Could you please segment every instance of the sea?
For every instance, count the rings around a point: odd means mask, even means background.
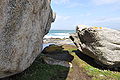
[[[69,38],[70,33],[75,33],[75,30],[50,30],[49,33],[43,38],[63,38],[61,39],[65,38]]]
[[[44,39],[55,38],[61,38],[59,39],[69,38],[70,33],[75,33],[75,30],[50,30],[48,34],[46,35],[45,35]],[[56,44],[54,43],[45,43],[47,44],[43,44],[43,49],[47,46],[51,45],[52,44]]]

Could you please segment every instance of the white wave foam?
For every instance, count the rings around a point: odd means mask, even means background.
[[[69,38],[69,33],[51,33],[47,34],[44,38],[63,38],[61,39],[65,38]]]

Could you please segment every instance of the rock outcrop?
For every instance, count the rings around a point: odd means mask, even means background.
[[[63,46],[68,46],[66,45],[60,45],[62,46],[58,45],[60,46],[56,45],[52,44],[53,45],[50,45],[44,48],[43,52],[42,50],[43,56],[44,57],[42,57],[44,61],[48,64],[55,65],[59,65],[67,67],[72,67],[71,61],[75,58],[70,54],[69,55],[69,51],[64,50]]]
[[[106,28],[98,27],[93,27],[80,29],[80,27],[77,27],[76,31],[77,29],[76,33],[72,34],[71,35],[70,37],[75,44],[81,52],[95,59],[96,61],[97,62],[102,65],[102,64],[107,66],[108,68],[119,67],[120,67],[120,31],[115,30]]]
[[[51,24],[55,19],[55,13],[53,13],[51,8],[50,5],[50,1],[52,0],[0,0],[0,78],[8,76],[21,72],[30,66],[34,60],[38,55],[41,52],[43,39],[44,35],[47,34],[50,28]]]

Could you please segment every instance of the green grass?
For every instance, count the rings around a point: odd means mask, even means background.
[[[41,57],[41,55],[37,57],[37,58],[31,66],[31,67],[28,68],[28,69],[21,73],[17,75],[7,78],[7,80],[66,80],[68,76],[67,76],[69,73],[74,71],[74,69],[72,68],[68,68],[60,66],[50,65],[49,65],[45,63],[44,62]],[[74,50],[78,50],[75,48],[67,48],[66,46],[65,50],[67,50],[71,53],[70,54],[74,56],[74,58],[73,63],[77,64],[79,67],[83,69],[83,72],[92,77],[90,78],[93,80],[120,80],[120,72],[116,72],[107,70],[101,70],[96,68],[92,66],[91,66],[84,61],[79,58],[75,53],[76,52],[71,52]]]
[[[23,72],[17,75],[10,77],[9,76],[9,80],[65,80],[67,76],[69,70],[70,69],[65,67],[54,65],[49,65],[43,62],[42,58],[41,57],[40,55],[34,62],[31,67],[26,70]]]
[[[92,76],[92,80],[120,80],[120,72],[118,72],[107,70],[101,70],[92,66],[88,64],[84,61],[79,58],[74,52],[70,53],[74,56],[74,63],[75,63],[80,67],[84,69],[84,73],[85,72],[90,76]],[[70,49],[70,51],[71,51],[71,50]]]
[[[89,65],[87,65],[83,68],[85,68],[89,76],[90,75],[94,77],[91,79],[96,80],[120,80],[120,73],[119,72],[115,72],[107,70],[101,70],[93,67]]]

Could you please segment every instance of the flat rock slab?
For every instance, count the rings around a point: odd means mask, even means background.
[[[75,58],[73,56],[69,54],[69,52],[70,51],[64,50],[63,46],[55,45],[50,45],[45,48],[44,49],[42,52],[44,55],[44,56],[52,58],[58,60],[62,61],[66,61],[70,62]]]

